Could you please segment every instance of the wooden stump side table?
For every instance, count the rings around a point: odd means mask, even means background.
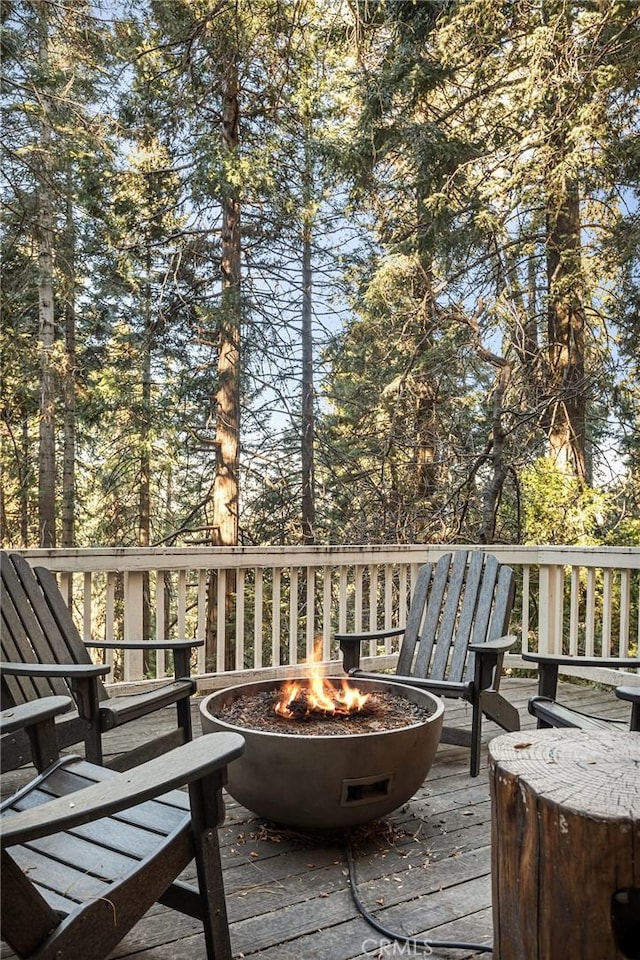
[[[640,733],[621,732],[589,732],[576,729],[549,729],[499,735],[489,744],[492,815],[492,883],[495,960],[640,960]]]

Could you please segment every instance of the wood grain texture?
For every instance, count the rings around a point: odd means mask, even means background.
[[[612,900],[617,891],[640,887],[640,737],[633,733],[588,732],[576,729],[553,729],[497,737],[490,745],[490,780],[492,799],[492,855],[494,930],[494,955],[501,960],[565,960],[568,953],[584,960],[623,960],[627,955],[619,949],[614,931]]]

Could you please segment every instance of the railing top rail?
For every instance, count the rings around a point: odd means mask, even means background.
[[[558,546],[539,545],[529,546],[496,545],[484,546],[439,544],[423,545],[418,544],[400,545],[375,544],[361,545],[195,547],[128,547],[61,548],[17,550],[33,562],[42,562],[59,572],[141,570],[145,569],[172,570],[186,569],[271,567],[296,565],[301,566],[315,566],[345,564],[418,563],[436,559],[444,552],[470,548],[483,549],[495,554],[504,563],[535,565],[569,565],[591,567],[616,567],[640,570],[640,548],[625,546],[616,547]]]

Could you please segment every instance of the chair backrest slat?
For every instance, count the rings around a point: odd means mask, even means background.
[[[515,576],[513,570],[507,566],[500,566],[494,601],[492,618],[487,640],[496,639],[507,634],[509,630],[510,618],[515,596]]]
[[[8,660],[39,663],[88,664],[92,662],[60,592],[54,574],[43,568],[34,571],[24,558],[16,554],[9,555],[3,551],[1,557],[3,593],[2,601],[3,613],[10,623],[9,633],[12,643],[6,650],[3,637],[3,657]],[[70,687],[64,679],[36,680],[31,687],[21,678],[24,700],[53,695],[74,696]],[[99,697],[104,700],[108,695],[99,682]]]
[[[484,582],[485,570],[485,557],[482,553],[475,551],[468,554],[468,565],[463,598],[461,604],[457,633],[451,656],[447,678],[456,682],[462,681],[470,657],[468,649],[476,620],[479,593]]]
[[[22,557],[14,555],[12,560],[34,614],[46,639],[49,653],[47,659],[51,662],[89,664],[90,660],[88,653],[81,642],[71,618],[70,611],[65,607],[65,620],[62,631],[52,612],[48,600],[43,591],[34,571]],[[51,573],[47,572],[61,603],[64,603],[58,589],[55,579]]]
[[[413,674],[417,677],[425,677],[429,672],[430,663],[434,645],[438,634],[443,600],[445,594],[452,557],[450,553],[439,558],[436,564],[433,576],[431,589],[428,596],[423,625],[420,635],[420,642],[415,661]]]
[[[467,570],[467,554],[464,550],[454,554],[449,576],[447,591],[437,636],[435,649],[429,675],[433,680],[440,680],[449,676],[448,666],[452,648],[458,648],[461,638],[457,629],[460,610],[461,597],[465,586],[465,577]]]
[[[65,657],[76,663],[87,664],[91,663],[91,659],[58,586],[57,580],[50,570],[42,567],[35,567],[33,572],[45,604],[48,617],[52,617],[60,639],[64,645]]]
[[[12,557],[2,552],[0,559],[2,582],[2,612],[3,616],[2,655],[5,661],[32,663],[52,662],[52,656],[50,646],[35,614],[21,578],[17,573]],[[7,701],[15,696],[14,705],[42,697],[54,695],[71,695],[68,685],[61,679],[38,678],[34,680],[25,677],[15,678],[16,682],[11,684],[9,677],[3,674],[3,693]]]
[[[420,630],[423,619],[427,596],[433,571],[433,564],[427,563],[419,568],[412,595],[404,631],[404,635],[397,666],[397,673],[407,676],[413,674],[413,663]]]
[[[0,705],[3,710],[51,694],[47,679],[32,679],[28,677],[13,676],[3,671],[0,686]],[[3,605],[0,628],[1,632],[1,646],[2,660],[9,662],[25,662],[22,658],[22,652],[18,650],[14,637],[19,620],[5,592],[3,599]],[[27,662],[36,662],[33,657]]]
[[[495,556],[479,551],[461,551],[442,555],[435,565],[425,564],[419,570],[408,616],[397,668],[397,674],[458,682],[472,678],[475,657],[467,651],[470,643],[478,643],[507,634],[515,588],[513,569],[501,565]]]
[[[510,567],[500,565],[495,557],[488,555],[485,564],[485,572],[472,639],[472,643],[479,643],[507,635],[509,623],[515,592],[515,579],[513,571]],[[471,654],[468,659],[465,675],[465,680],[471,680],[473,676],[475,655]]]

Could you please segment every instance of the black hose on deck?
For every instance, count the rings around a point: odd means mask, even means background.
[[[355,863],[351,841],[347,835],[346,842],[346,849],[349,873],[348,874],[350,887],[353,899],[359,911],[365,920],[375,929],[389,939],[404,943],[416,948],[461,949],[472,950],[479,953],[493,953],[492,947],[485,944],[466,942],[425,940],[395,932],[387,928],[376,920],[365,908],[358,893]]]

